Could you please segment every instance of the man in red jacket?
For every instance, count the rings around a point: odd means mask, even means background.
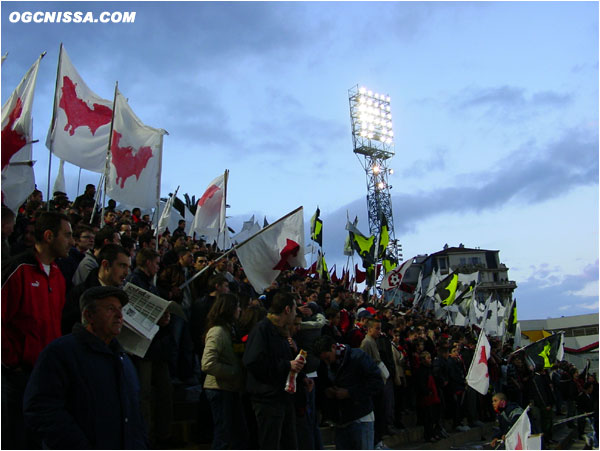
[[[70,223],[65,215],[54,212],[45,212],[36,220],[34,249],[14,257],[4,265],[2,273],[1,303],[2,337],[2,448],[19,449],[29,447],[25,433],[22,412],[23,393],[33,367],[39,354],[48,343],[61,336],[60,322],[62,309],[65,302],[65,280],[54,260],[59,257],[66,257],[70,248],[74,245]]]

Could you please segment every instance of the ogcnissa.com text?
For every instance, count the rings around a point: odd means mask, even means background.
[[[33,12],[27,11],[22,12],[14,11],[9,14],[9,21],[12,23],[106,23],[135,23],[136,12],[126,12],[116,11],[112,12],[106,11],[99,13],[76,11],[37,11]]]

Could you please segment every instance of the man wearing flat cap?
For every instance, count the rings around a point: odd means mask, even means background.
[[[81,295],[80,302],[83,323],[75,325],[71,334],[59,338],[48,345],[39,356],[26,389],[24,401],[25,423],[39,435],[46,449],[147,449],[147,438],[139,403],[139,384],[135,368],[127,355],[116,339],[123,325],[122,307],[128,302],[127,294],[119,288],[107,286],[89,288]]]

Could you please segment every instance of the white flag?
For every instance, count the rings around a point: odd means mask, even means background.
[[[217,239],[219,234],[222,234],[226,227],[225,221],[226,199],[225,195],[226,185],[226,177],[228,170],[224,174],[220,175],[212,181],[198,201],[196,211],[190,232],[190,234],[196,233],[197,237],[204,235],[207,237]]]
[[[39,64],[45,53],[40,55],[24,76],[22,80],[2,107],[1,114],[1,140],[2,200],[5,205],[15,212],[18,208],[27,198],[35,188],[35,179],[32,158],[32,145],[31,145],[33,130],[31,115]]]
[[[106,160],[113,106],[111,101],[101,98],[89,89],[72,64],[62,44],[59,55],[59,69],[55,95],[53,121],[50,126],[45,146],[52,151],[55,155],[75,165],[90,171],[101,173],[105,171]]]
[[[157,227],[157,234],[159,235],[163,233],[167,228],[169,224],[170,220],[173,203],[179,188],[179,185],[176,190],[168,200],[165,205],[160,216]]]
[[[524,450],[528,449],[528,438],[531,432],[530,422],[527,413],[529,409],[529,405],[523,412],[519,418],[507,433],[505,439],[505,450]]]
[[[31,116],[34,97],[34,93],[40,61],[45,54],[41,54],[24,76],[22,80],[2,107],[1,114],[1,167],[3,171],[6,168],[14,155],[26,145],[32,141],[32,120]]]
[[[487,394],[489,387],[488,359],[490,355],[491,347],[483,329],[480,333],[476,348],[466,379],[467,384],[483,395]]]
[[[59,167],[57,175],[53,186],[53,190],[52,193],[58,192],[62,192],[66,193],[66,185],[64,173],[64,160],[60,159]]]
[[[163,135],[167,132],[161,129],[157,129],[144,125],[131,109],[123,95],[117,90],[115,100],[113,130],[109,160],[106,194],[117,201],[142,208],[151,208],[157,204],[159,197],[161,174],[162,151]]]
[[[408,269],[412,264],[413,259],[409,259],[404,262],[398,267],[387,273],[384,277],[381,283],[381,289],[385,290],[394,288],[399,287],[405,274]]]
[[[275,280],[282,270],[306,266],[306,261],[304,257],[304,229],[303,210],[301,206],[300,208],[263,229],[256,235],[237,248],[236,252],[245,273],[257,293],[261,293]]]

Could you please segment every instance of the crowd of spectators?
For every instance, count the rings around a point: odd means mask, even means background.
[[[234,252],[225,255],[214,246],[186,235],[183,221],[175,231],[157,237],[139,209],[118,211],[114,204],[105,209],[101,228],[100,213],[94,210],[94,188],[91,184],[72,204],[61,192],[54,197],[48,214],[40,192],[36,190],[16,215],[2,206],[2,446],[9,448],[39,448],[44,440],[43,431],[27,432],[35,412],[21,412],[23,395],[38,356],[50,342],[81,327],[82,313],[80,299],[87,290],[102,286],[120,288],[127,281],[181,305],[184,317],[166,313],[159,322],[160,329],[143,359],[130,355],[140,383],[140,407],[148,433],[148,447],[174,449],[185,446],[172,433],[174,387],[201,385],[214,424],[213,443],[214,449],[323,449],[319,426],[329,424],[336,427],[336,443],[343,448],[383,448],[383,437],[405,428],[402,419],[407,414],[415,414],[428,442],[438,441],[454,430],[465,430],[496,419],[491,395],[502,392],[509,401],[522,408],[531,405],[532,433],[543,432],[545,444],[552,443],[552,425],[556,414],[574,415],[592,410],[594,430],[598,429],[598,384],[595,374],[583,374],[566,361],[557,362],[552,368],[533,372],[520,352],[515,353],[511,342],[490,337],[491,353],[488,359],[490,391],[482,396],[464,382],[473,357],[479,329],[445,324],[428,312],[413,311],[410,307],[385,304],[378,297],[353,290],[347,279],[332,282],[299,271],[283,271],[274,283],[260,296],[250,285]],[[16,272],[26,264],[47,275],[45,299],[49,306],[41,310],[31,304],[42,300],[19,285],[27,274],[16,280]],[[585,418],[568,424],[583,434]],[[290,372],[297,373],[292,389],[286,389]],[[202,270],[202,274],[182,289],[181,285]],[[296,357],[301,349],[309,353],[304,359]]]

